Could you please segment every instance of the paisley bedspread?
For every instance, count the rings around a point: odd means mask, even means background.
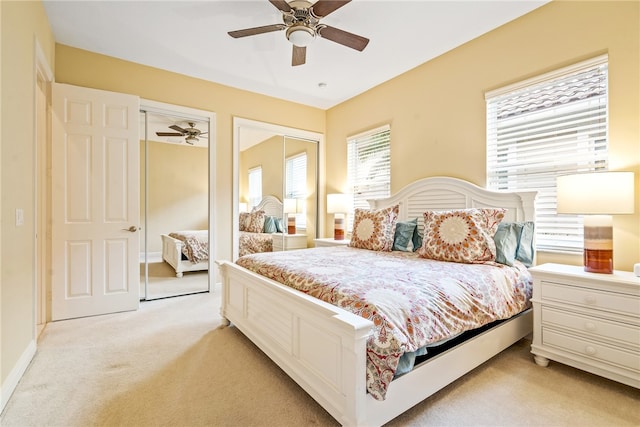
[[[468,330],[474,329],[496,320],[509,318],[529,307],[532,288],[532,279],[525,266],[518,262],[513,268],[499,263],[467,264],[437,261],[421,258],[416,253],[406,252],[381,252],[345,247],[322,247],[303,250],[248,255],[237,260],[240,266],[373,321],[373,332],[367,341],[367,389],[375,399],[384,400],[387,389],[394,376],[401,355]]]

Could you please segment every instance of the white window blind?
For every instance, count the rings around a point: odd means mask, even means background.
[[[250,210],[254,207],[259,204],[262,199],[262,171],[261,167],[256,167],[248,170],[249,196],[249,208]]]
[[[307,197],[307,153],[302,153],[287,158],[285,164],[285,198],[294,199],[305,201]],[[304,229],[306,228],[306,204],[302,203],[302,212],[296,215],[296,227]]]
[[[608,169],[608,107],[607,103],[608,71],[607,56],[602,56],[531,80],[486,94],[487,110],[487,185],[489,189],[504,190],[538,190],[536,204],[536,243],[538,249],[568,252],[581,252],[583,245],[583,228],[581,215],[557,215],[556,176],[567,174]]]
[[[353,208],[369,208],[368,200],[390,197],[390,127],[388,125],[348,138],[347,142],[348,150],[348,183],[353,199]],[[347,214],[347,230],[351,230],[353,226],[354,212]]]

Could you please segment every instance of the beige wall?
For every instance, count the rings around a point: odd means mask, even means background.
[[[604,53],[609,53],[610,151],[610,169],[634,171],[636,175],[636,215],[615,216],[614,261],[616,269],[632,270],[633,263],[640,261],[640,69],[639,64],[640,42],[640,2],[553,2],[331,109],[327,111],[326,192],[345,190],[346,181],[346,137],[386,123],[391,124],[391,181],[392,193],[418,178],[437,175],[448,175],[468,180],[480,185],[485,185],[485,92]],[[552,261],[581,264],[581,257],[560,257],[553,254],[539,253],[538,262]],[[325,230],[330,230],[331,217],[327,216]]]
[[[262,196],[272,195],[283,201],[284,141],[283,136],[274,136],[241,152],[239,159],[239,200],[243,202],[248,202],[249,191],[248,184],[248,174],[249,170],[257,167],[262,167]]]
[[[208,148],[202,147],[149,141],[147,158],[148,170],[148,193],[146,219],[147,252],[162,252],[162,243],[160,235],[182,230],[200,230],[208,228]],[[141,180],[141,184],[145,183],[144,162],[144,141],[141,141]],[[144,191],[140,191],[141,224],[144,224],[145,214]],[[141,254],[144,250],[144,243],[141,238]]]
[[[35,344],[34,305],[34,246],[35,236],[34,232],[35,186],[34,176],[35,68],[35,44],[37,40],[50,66],[54,66],[54,40],[42,4],[38,2],[17,2],[1,1],[0,5],[1,15],[1,83],[2,90],[1,106],[1,156],[0,173],[2,209],[0,256],[2,263],[0,278],[0,320],[1,328],[0,339],[0,376],[2,383],[2,402],[9,397],[4,394],[9,384],[16,378],[7,378],[21,368],[20,364],[28,361],[25,356]],[[25,222],[23,226],[15,226],[15,208],[24,208]]]

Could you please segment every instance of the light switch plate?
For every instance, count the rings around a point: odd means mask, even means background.
[[[20,226],[24,225],[24,213],[23,209],[19,208],[18,207],[15,211],[15,218],[16,226]]]

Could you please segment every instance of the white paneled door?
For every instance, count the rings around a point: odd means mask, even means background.
[[[139,224],[140,220],[139,149],[139,97],[55,83],[52,88],[53,113],[52,125],[52,320],[57,320],[96,315],[137,309],[139,305]]]

